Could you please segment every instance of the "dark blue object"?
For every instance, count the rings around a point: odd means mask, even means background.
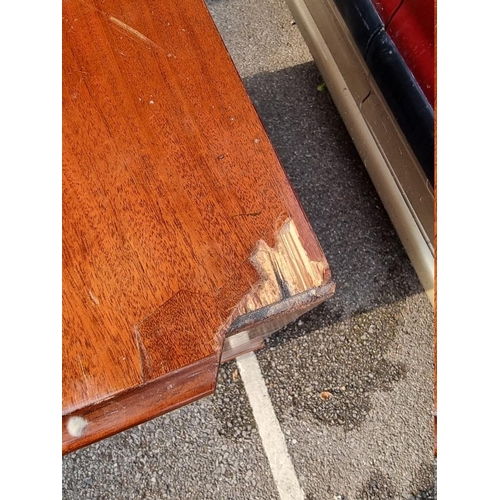
[[[385,27],[379,15],[370,0],[334,0],[336,5],[348,27],[358,47],[364,58],[366,58],[366,53],[372,38]]]

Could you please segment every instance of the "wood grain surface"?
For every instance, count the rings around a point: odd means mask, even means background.
[[[213,392],[226,333],[237,318],[285,298],[282,294],[266,295],[287,265],[296,270],[287,274],[292,295],[330,284],[330,272],[322,252],[202,0],[173,1],[65,0],[63,4],[63,382],[63,453],[68,452]],[[264,270],[262,255],[283,256],[287,251],[279,241],[293,242],[292,255]],[[324,300],[334,292],[330,285],[317,300]],[[294,289],[291,283],[299,275],[304,283]],[[75,418],[80,416],[86,425],[74,428]]]

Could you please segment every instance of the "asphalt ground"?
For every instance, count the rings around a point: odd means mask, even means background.
[[[297,478],[306,500],[428,499],[436,497],[433,446],[433,311],[328,92],[317,90],[322,80],[283,0],[209,0],[208,6],[262,121],[330,263],[337,289],[335,297],[271,337],[256,357]],[[62,458],[64,499],[280,499],[279,493],[237,362],[221,366],[216,394]]]

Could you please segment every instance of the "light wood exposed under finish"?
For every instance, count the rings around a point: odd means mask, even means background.
[[[213,392],[226,336],[253,330],[252,350],[257,340],[332,295],[334,289],[326,260],[202,0],[176,1],[64,0],[63,5],[63,275],[63,453],[67,453]],[[237,354],[227,351],[225,361]]]

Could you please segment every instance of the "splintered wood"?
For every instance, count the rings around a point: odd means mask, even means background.
[[[326,260],[314,261],[310,259],[300,240],[299,234],[293,220],[287,220],[283,225],[276,236],[276,242],[274,248],[270,248],[264,240],[259,240],[250,260],[261,276],[261,280],[239,304],[237,310],[239,316],[256,310],[310,289],[318,287],[324,284],[325,276],[328,266]]]

